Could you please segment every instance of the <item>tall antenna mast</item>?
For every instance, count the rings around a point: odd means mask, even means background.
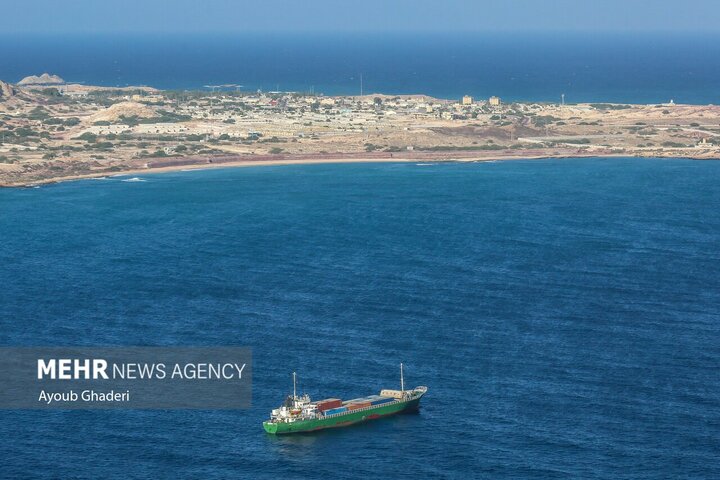
[[[296,391],[296,372],[293,372],[293,399],[295,399],[297,398]]]
[[[404,386],[403,367],[403,363],[400,363],[400,373],[401,387],[401,391],[405,392],[404,391]]]

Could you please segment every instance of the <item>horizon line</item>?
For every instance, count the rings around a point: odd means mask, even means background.
[[[643,28],[637,29],[608,28],[589,29],[577,28],[545,29],[540,28],[534,29],[491,28],[482,30],[468,29],[443,30],[422,28],[392,29],[270,29],[217,30],[201,29],[170,30],[130,29],[112,30],[80,29],[58,30],[51,31],[45,30],[30,30],[24,29],[0,31],[0,36],[36,36],[45,37],[61,35],[124,35],[128,34],[149,35],[214,35],[218,36],[231,35],[256,35],[299,34],[303,35],[328,34],[354,35],[359,34],[412,35],[485,35],[508,34],[584,34],[588,35],[607,34],[623,34],[630,35],[661,34],[720,35],[720,30],[714,29]]]

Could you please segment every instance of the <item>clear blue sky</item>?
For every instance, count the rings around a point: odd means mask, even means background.
[[[555,31],[561,30],[600,31],[625,31],[720,32],[720,0],[165,0],[19,0],[3,2],[0,8],[0,32],[13,33],[118,32],[198,32],[289,31],[423,31],[442,32],[465,31],[520,31],[524,30]]]

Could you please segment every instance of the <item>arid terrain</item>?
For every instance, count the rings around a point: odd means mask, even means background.
[[[0,82],[0,186],[23,186],[69,179],[135,172],[236,165],[358,161],[473,161],[493,159],[594,156],[684,157],[700,159],[720,158],[720,106],[663,104],[643,105],[593,104],[502,103],[499,99],[450,101],[419,95],[396,96],[378,95],[332,97],[286,92],[247,92],[228,89],[213,91],[161,91],[147,87],[110,88],[68,84],[43,85],[32,82],[21,86]]]

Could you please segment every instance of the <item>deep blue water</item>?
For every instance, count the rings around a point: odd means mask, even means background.
[[[195,89],[217,84],[241,84],[245,90],[315,91],[330,94],[357,94],[360,90],[360,74],[364,75],[364,93],[380,92],[394,94],[423,93],[445,98],[458,98],[467,93],[483,99],[496,94],[507,100],[558,101],[563,92],[568,102],[624,102],[647,103],[667,102],[672,99],[679,103],[720,104],[720,36],[708,34],[540,34],[494,33],[490,34],[425,35],[353,34],[244,34],[234,35],[36,36],[0,35],[0,80],[17,81],[25,76],[47,71],[58,74],[70,81],[113,86],[142,84],[171,89]]]
[[[265,167],[147,175],[144,182],[123,182],[121,178],[72,182],[33,189],[0,190],[0,345],[247,345],[254,348],[254,407],[239,411],[0,411],[0,478],[401,478],[411,473],[418,478],[716,478],[720,477],[720,163],[683,160],[586,159],[438,165],[386,164]],[[299,371],[302,389],[315,396],[360,396],[397,383],[397,363],[405,361],[407,383],[429,385],[421,412],[308,436],[274,438],[263,433],[261,422],[292,388],[290,372]]]

